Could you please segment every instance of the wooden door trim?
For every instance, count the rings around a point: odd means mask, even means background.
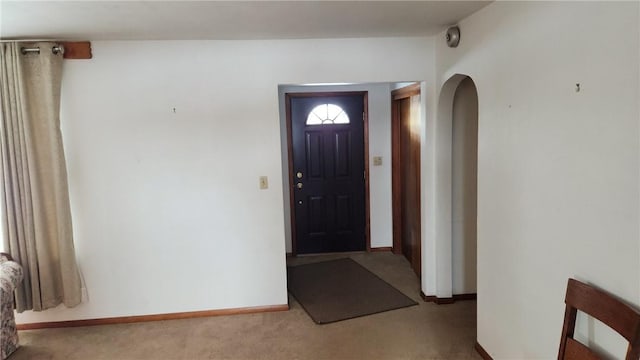
[[[401,173],[400,160],[401,162],[400,151],[400,109],[398,99],[394,99],[392,94],[391,108],[392,114],[391,132],[392,160],[392,252],[395,254],[402,254],[401,233],[401,224],[402,214],[400,193],[401,189],[400,179]]]
[[[287,93],[285,94],[286,120],[287,142],[288,166],[288,177],[287,182],[289,191],[290,217],[291,239],[291,253],[293,256],[297,255],[296,243],[297,245],[296,237],[295,214],[294,199],[293,184],[292,180],[294,175],[293,167],[293,144],[292,133],[291,110],[291,94]]]
[[[400,144],[401,135],[400,100],[421,94],[421,87],[419,82],[399,89],[391,91],[391,130],[392,164],[392,252],[395,254],[402,254],[401,227],[402,216],[401,195],[402,191],[401,180],[402,173],[401,161],[402,163]],[[418,170],[418,183],[421,183],[421,172]],[[423,214],[419,205],[418,213]],[[420,248],[422,248],[422,237],[420,240]],[[419,199],[420,204],[423,200]],[[422,259],[421,261],[421,269],[422,267]]]
[[[368,92],[363,92],[363,101],[364,111],[363,115],[364,139],[364,155],[365,189],[365,235],[366,251],[371,252],[370,233],[370,202],[369,161],[369,145],[368,138],[369,140],[368,102]]]
[[[416,95],[420,95],[421,89],[420,83],[416,83],[402,88],[397,89],[392,91],[391,96],[392,94],[392,100],[397,100],[402,99]]]
[[[368,95],[368,91],[346,91],[344,92],[319,92],[285,93],[285,105],[287,140],[288,174],[288,181],[290,212],[291,235],[292,255],[297,255],[297,243],[296,230],[295,207],[293,187],[294,170],[293,161],[293,147],[291,109],[291,98],[346,96],[355,95],[363,95],[364,114],[363,123],[364,150],[365,194],[364,198],[365,202],[365,234],[366,251],[371,251],[370,232],[370,199],[369,168],[369,156]]]

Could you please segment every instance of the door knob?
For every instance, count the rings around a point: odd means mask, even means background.
[[[300,179],[303,177],[303,173],[301,172],[297,172],[296,175],[297,178]]]
[[[302,199],[301,201],[300,199],[298,202],[299,205],[302,205],[303,203]]]
[[[296,185],[298,189],[302,189],[303,188],[303,184],[300,182],[299,181]]]

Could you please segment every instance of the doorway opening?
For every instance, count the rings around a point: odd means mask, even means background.
[[[477,288],[477,167],[478,145],[478,100],[476,87],[470,77],[465,77],[456,88],[453,101],[452,118],[452,260],[452,291],[454,295],[476,294]]]
[[[384,264],[389,265],[388,261],[398,265],[395,270],[415,276],[412,280],[419,289],[423,287],[419,273],[415,274],[409,261],[401,254],[393,253],[392,157],[392,122],[392,91],[417,83],[424,90],[424,82],[420,81],[390,82],[346,84],[282,84],[278,86],[280,122],[282,174],[282,190],[285,219],[285,236],[286,264],[290,267],[310,262],[347,257],[359,260],[371,269],[387,269]],[[310,104],[301,112],[300,119],[304,119],[305,129],[311,132],[308,139],[317,141],[310,144],[319,148],[320,140],[317,132],[354,122],[357,117],[344,111],[349,120],[338,114],[347,107],[334,101],[320,100],[324,96],[332,96],[346,93],[366,93],[365,116],[359,120],[364,126],[365,138],[364,154],[365,202],[365,226],[366,252],[360,251],[321,253],[316,256],[316,250],[301,251],[298,242],[300,229],[306,227],[297,225],[296,206],[308,204],[303,190],[308,189],[309,173],[295,168],[292,153],[293,143],[290,136],[293,132],[293,122],[286,119],[293,116],[292,100],[297,99],[317,99],[318,103]],[[419,136],[424,144],[425,113],[426,99],[422,96],[420,103]],[[323,208],[321,199],[312,199]],[[298,182],[301,182],[302,190],[298,190]],[[303,216],[309,217],[309,209]],[[320,111],[319,115],[314,113],[316,109]],[[296,195],[304,195],[301,200]],[[335,139],[336,133],[329,136]],[[424,165],[419,164],[416,169]],[[421,258],[422,254],[416,251]],[[424,229],[424,223],[420,226]]]
[[[436,295],[437,299],[463,300],[476,298],[477,288],[477,201],[478,135],[478,93],[474,81],[467,75],[455,74],[444,83],[440,91],[436,129],[436,167],[439,173],[435,186],[436,210],[438,217],[436,221],[436,245],[439,268],[447,270],[438,273],[436,280]]]

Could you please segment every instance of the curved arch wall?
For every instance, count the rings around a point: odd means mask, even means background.
[[[557,356],[567,279],[571,277],[594,284],[635,305],[640,305],[640,110],[640,4],[619,2],[495,2],[460,22],[461,42],[457,48],[448,48],[442,39],[436,42],[436,74],[441,94],[446,94],[458,74],[468,74],[477,85],[479,94],[477,240],[478,341],[493,358],[552,358]],[[614,358],[624,358],[625,343],[592,320],[580,316],[577,338],[597,344]],[[451,251],[445,241],[447,229],[439,227],[438,254],[448,256]],[[439,293],[449,290],[445,264],[438,264]],[[439,134],[450,130],[440,120],[447,109],[439,106],[435,125]],[[441,163],[447,158],[446,143],[441,142],[435,157]],[[438,180],[445,190],[448,170],[443,164]]]
[[[435,178],[433,198],[435,239],[436,265],[436,297],[441,298],[449,298],[456,294],[476,293],[475,278],[475,205],[476,191],[475,176],[477,149],[477,121],[478,99],[476,87],[472,79],[464,74],[454,74],[444,82],[439,92],[437,116],[434,124]]]

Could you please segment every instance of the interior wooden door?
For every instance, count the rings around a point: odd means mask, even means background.
[[[364,139],[364,94],[345,93],[328,96],[289,96],[292,167],[291,191],[293,195],[294,237],[296,252],[300,254],[357,251],[366,250],[365,225],[365,162]]]
[[[394,252],[403,254],[407,258],[416,274],[421,277],[421,198],[420,183],[421,179],[420,166],[420,95],[419,86],[413,86],[397,90],[392,93],[392,144],[393,220]]]

